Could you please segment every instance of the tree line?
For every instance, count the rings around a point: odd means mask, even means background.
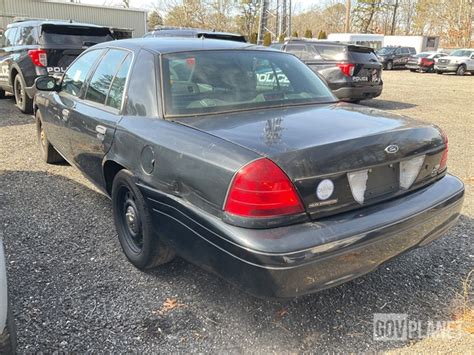
[[[473,0],[351,0],[350,32],[396,35],[433,35],[440,36],[441,46],[448,48],[470,46],[472,32]],[[154,0],[153,9],[149,14],[149,28],[159,25],[185,27],[197,27],[211,30],[242,33],[251,43],[256,41],[260,11],[260,0]],[[327,0],[310,8],[299,9],[298,0],[293,0],[292,31],[292,35],[309,38],[323,38],[330,33],[344,32],[345,16],[345,0]],[[277,39],[275,17],[269,16],[268,27],[271,31],[265,36],[265,42],[282,41],[282,37]]]

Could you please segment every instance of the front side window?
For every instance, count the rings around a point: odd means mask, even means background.
[[[88,74],[92,67],[103,52],[103,50],[93,50],[87,52],[82,55],[68,68],[63,77],[61,88],[62,86],[62,91],[70,94],[75,96],[79,96],[81,89]]]
[[[330,91],[314,72],[295,57],[281,52],[241,50],[243,51],[199,51],[164,55],[162,63],[165,109],[165,115],[172,116],[204,114],[272,107],[280,107],[311,103],[332,102],[337,101]],[[184,63],[187,67],[186,74],[181,76],[173,69]]]
[[[101,104],[105,104],[106,99],[113,79],[120,65],[126,57],[127,52],[122,50],[110,49],[102,58],[95,71],[91,79],[86,92],[85,99]]]

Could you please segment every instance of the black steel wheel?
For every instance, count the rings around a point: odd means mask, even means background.
[[[17,74],[14,79],[14,93],[16,105],[20,110],[22,112],[30,115],[33,111],[33,101],[28,95],[25,90],[26,85],[23,79],[20,74]]]
[[[140,269],[145,269],[154,267],[165,263],[173,259],[174,253],[172,249],[159,240],[159,235],[154,232],[149,211],[143,196],[134,181],[133,176],[128,170],[120,170],[114,178],[112,189],[112,203],[114,220],[120,243],[124,252],[131,263]]]

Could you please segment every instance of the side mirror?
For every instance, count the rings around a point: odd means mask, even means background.
[[[54,77],[50,76],[39,76],[35,81],[35,86],[37,90],[44,91],[57,91],[59,88],[57,80]]]

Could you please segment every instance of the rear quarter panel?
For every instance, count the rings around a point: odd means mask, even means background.
[[[174,195],[203,209],[216,215],[220,215],[227,192],[228,187],[236,171],[249,162],[260,157],[257,153],[251,151],[212,135],[178,123],[156,118],[136,117],[125,117],[118,123],[112,147],[104,160],[112,160],[132,171],[139,181],[163,193]]]

